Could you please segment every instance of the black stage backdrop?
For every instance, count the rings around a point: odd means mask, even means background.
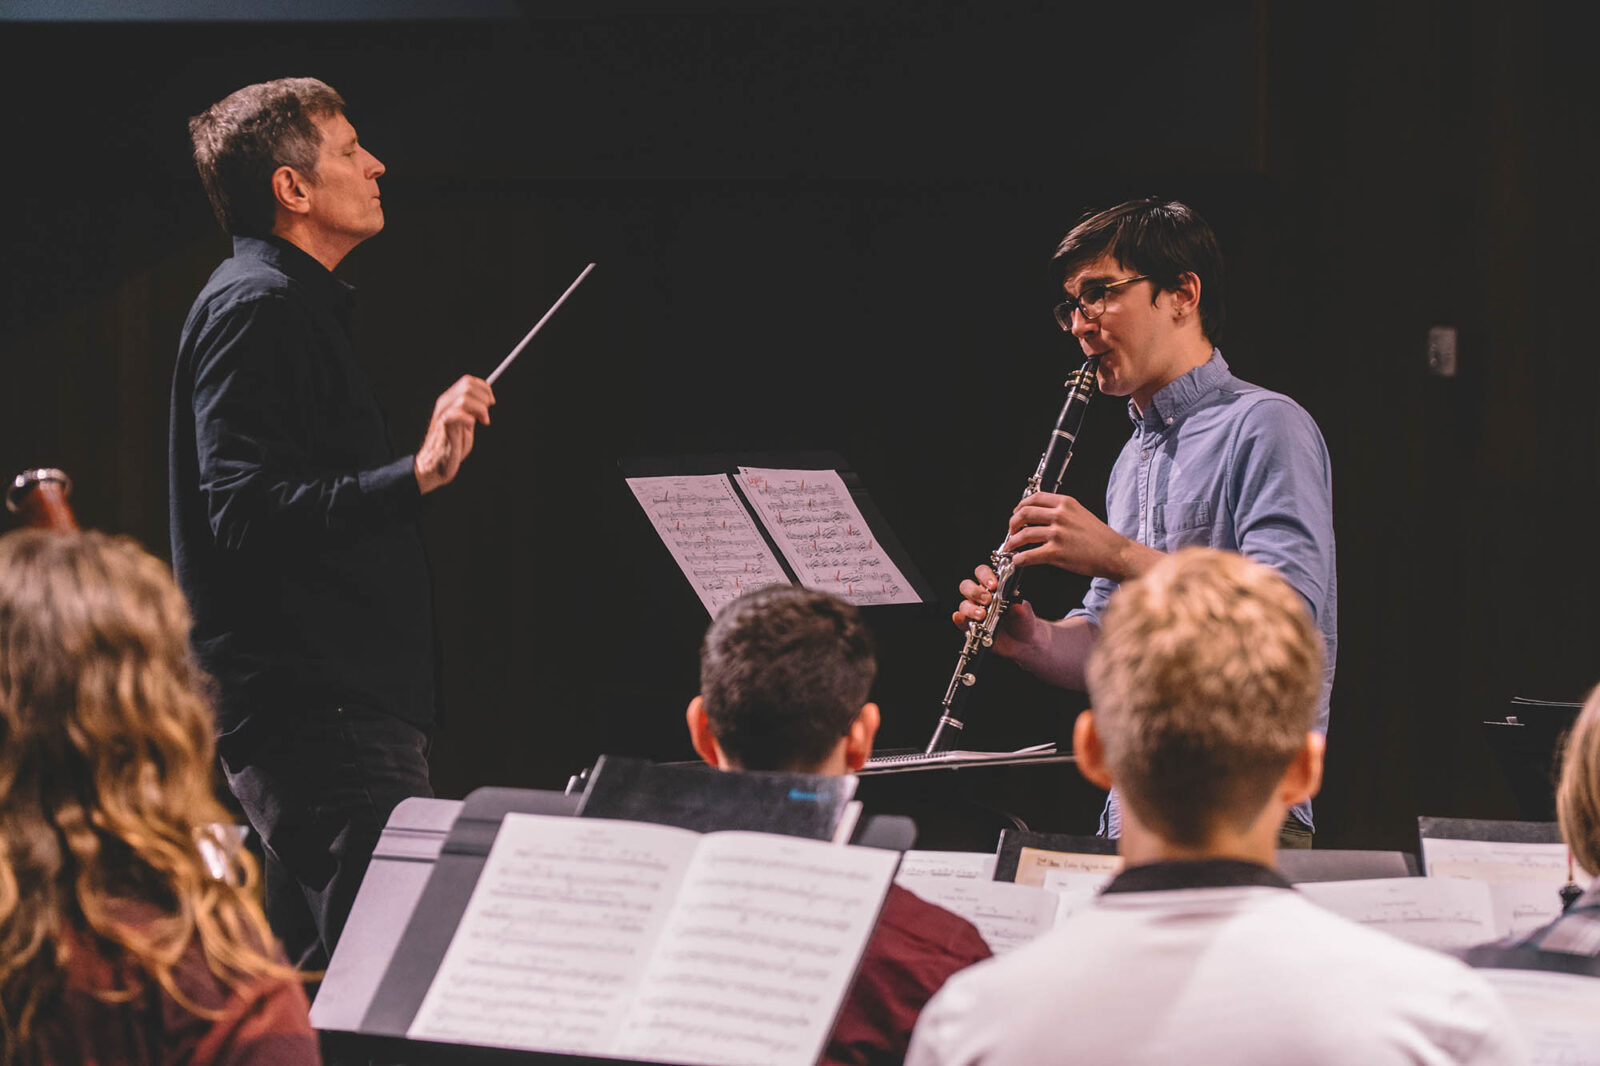
[[[1519,817],[1480,722],[1516,695],[1575,700],[1599,677],[1593,536],[1600,444],[1589,321],[1595,228],[1588,202],[1597,156],[1584,71],[1593,64],[1555,4],[1365,2],[1338,7],[1241,1],[1213,4],[995,6],[705,3],[508,4],[506,17],[401,21],[0,23],[6,234],[0,277],[0,468],[58,464],[75,476],[79,518],[166,552],[165,436],[171,363],[186,306],[226,248],[187,156],[185,118],[242,84],[291,73],[321,76],[345,94],[364,142],[384,160],[388,227],[340,268],[360,288],[358,343],[404,449],[420,438],[434,396],[463,372],[487,373],[588,260],[600,267],[500,383],[493,425],[426,519],[445,652],[447,719],[434,748],[435,786],[447,797],[487,784],[557,788],[600,753],[689,758],[681,723],[706,615],[623,486],[618,457],[825,449],[845,455],[941,602],[868,611],[882,648],[883,745],[925,741],[960,641],[948,618],[958,580],[997,543],[1079,358],[1052,323],[1054,243],[1086,208],[1152,192],[1187,199],[1214,223],[1230,265],[1226,357],[1243,377],[1296,396],[1322,425],[1335,461],[1341,636],[1319,844],[1413,848],[1416,816]],[[995,662],[986,668],[967,744],[992,749],[1051,739],[1083,703]],[[1067,484],[1095,507],[1128,424],[1117,403],[1093,407]],[[1033,827],[1079,833],[1093,828],[1094,792],[1060,777],[1028,784],[1049,813]],[[1460,329],[1459,376],[1429,375],[1426,333],[1437,324]],[[1030,575],[1031,597],[1046,611],[1064,612],[1086,582]]]

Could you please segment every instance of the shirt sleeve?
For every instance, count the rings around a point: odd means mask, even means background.
[[[203,1041],[196,1047],[193,1061],[220,1066],[320,1066],[321,1059],[318,1040],[309,1022],[307,997],[301,985],[292,979],[268,979],[259,982],[231,998]]]
[[[904,1061],[906,1066],[953,1066],[954,1062],[949,1044],[948,1034],[951,1026],[958,1023],[959,1007],[955,1005],[961,997],[962,987],[958,979],[951,979],[929,1002],[919,1016],[911,1037]]]
[[[1111,595],[1118,587],[1118,583],[1103,577],[1096,577],[1091,580],[1090,585],[1080,606],[1069,611],[1065,618],[1085,617],[1098,628],[1101,624],[1102,615]]]
[[[194,412],[200,489],[205,499],[209,524],[220,547],[245,552],[273,542],[318,540],[363,529],[419,509],[420,495],[410,455],[371,470],[318,470],[313,461],[318,369],[314,362],[316,349],[304,312],[279,295],[268,295],[230,307],[207,326],[196,349]]]
[[[1284,397],[1260,401],[1242,418],[1228,458],[1227,502],[1232,514],[1238,550],[1249,558],[1276,568],[1307,602],[1314,623],[1324,623],[1320,615],[1329,598],[1335,569],[1330,460],[1323,438],[1307,412]]]
[[[1462,1018],[1466,1047],[1447,1042],[1446,1050],[1461,1066],[1518,1066],[1531,1061],[1528,1035],[1507,1009],[1498,992],[1479,975],[1473,974],[1470,988],[1465,989],[1456,997],[1457,1017]]]

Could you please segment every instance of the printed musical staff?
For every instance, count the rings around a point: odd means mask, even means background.
[[[763,1062],[800,1065],[816,1061],[872,928],[898,859],[898,853],[767,834],[727,832],[702,835],[666,825],[510,814],[505,819],[452,941],[408,1033],[413,1037],[503,1047],[709,1064]]]
[[[1295,887],[1312,901],[1351,920],[1422,946],[1443,950],[1468,947],[1490,941],[1498,935],[1490,891],[1484,882],[1452,879],[1410,877],[1333,882],[1309,882]]]
[[[790,581],[724,474],[702,475],[628,478],[626,482],[710,615],[748,590]]]
[[[836,470],[792,470],[740,467],[736,478],[756,514],[803,585],[823,590],[859,605],[921,602],[918,595],[881,545]]]
[[[910,889],[923,898],[967,919],[974,925],[995,954],[1002,954],[1021,946],[1048,931],[1056,920],[1057,896],[1038,887],[1005,882],[952,879],[925,879]]]
[[[1495,988],[1525,1040],[1533,1066],[1600,1066],[1600,981],[1591,976],[1523,970],[1485,969],[1479,971]]]

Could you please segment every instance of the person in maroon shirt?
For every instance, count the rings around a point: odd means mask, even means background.
[[[212,793],[212,717],[208,681],[188,651],[190,614],[166,567],[130,540],[99,534],[20,530],[0,537],[0,1064],[10,1066],[190,1064],[194,1066],[298,1066],[321,1061],[300,977],[287,964],[257,903],[257,869],[247,851],[228,847],[222,829],[230,820]]]
[[[781,770],[835,775],[852,773],[866,764],[880,720],[879,707],[867,699],[877,670],[872,639],[856,608],[828,594],[796,586],[774,585],[746,594],[721,609],[708,630],[701,649],[701,690],[685,712],[692,744],[704,761],[723,770]],[[896,885],[891,888],[854,983],[830,1037],[823,1062],[833,1064],[900,1063],[921,1008],[954,972],[992,955],[988,946],[970,923]]]

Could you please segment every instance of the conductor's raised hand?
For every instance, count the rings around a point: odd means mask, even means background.
[[[1086,576],[1107,578],[1121,582],[1143,574],[1162,554],[1116,532],[1073,497],[1048,493],[1033,493],[1018,504],[1010,520],[1009,534],[1001,550],[1014,552],[1013,563],[1019,568],[1040,565],[1050,565]]]
[[[981,622],[992,607],[997,580],[993,571],[988,565],[979,565],[974,572],[974,579],[963,580],[958,588],[963,598],[952,616],[953,623],[964,630],[973,622]],[[1009,606],[998,630],[991,650],[1002,657],[1015,657],[1025,644],[1036,635],[1035,630],[1045,624],[1038,619],[1026,601],[1017,600]]]
[[[481,378],[465,375],[438,397],[423,443],[414,460],[416,478],[421,492],[426,494],[452,481],[456,476],[462,463],[472,449],[477,425],[489,425],[489,408],[496,402],[491,387]]]

